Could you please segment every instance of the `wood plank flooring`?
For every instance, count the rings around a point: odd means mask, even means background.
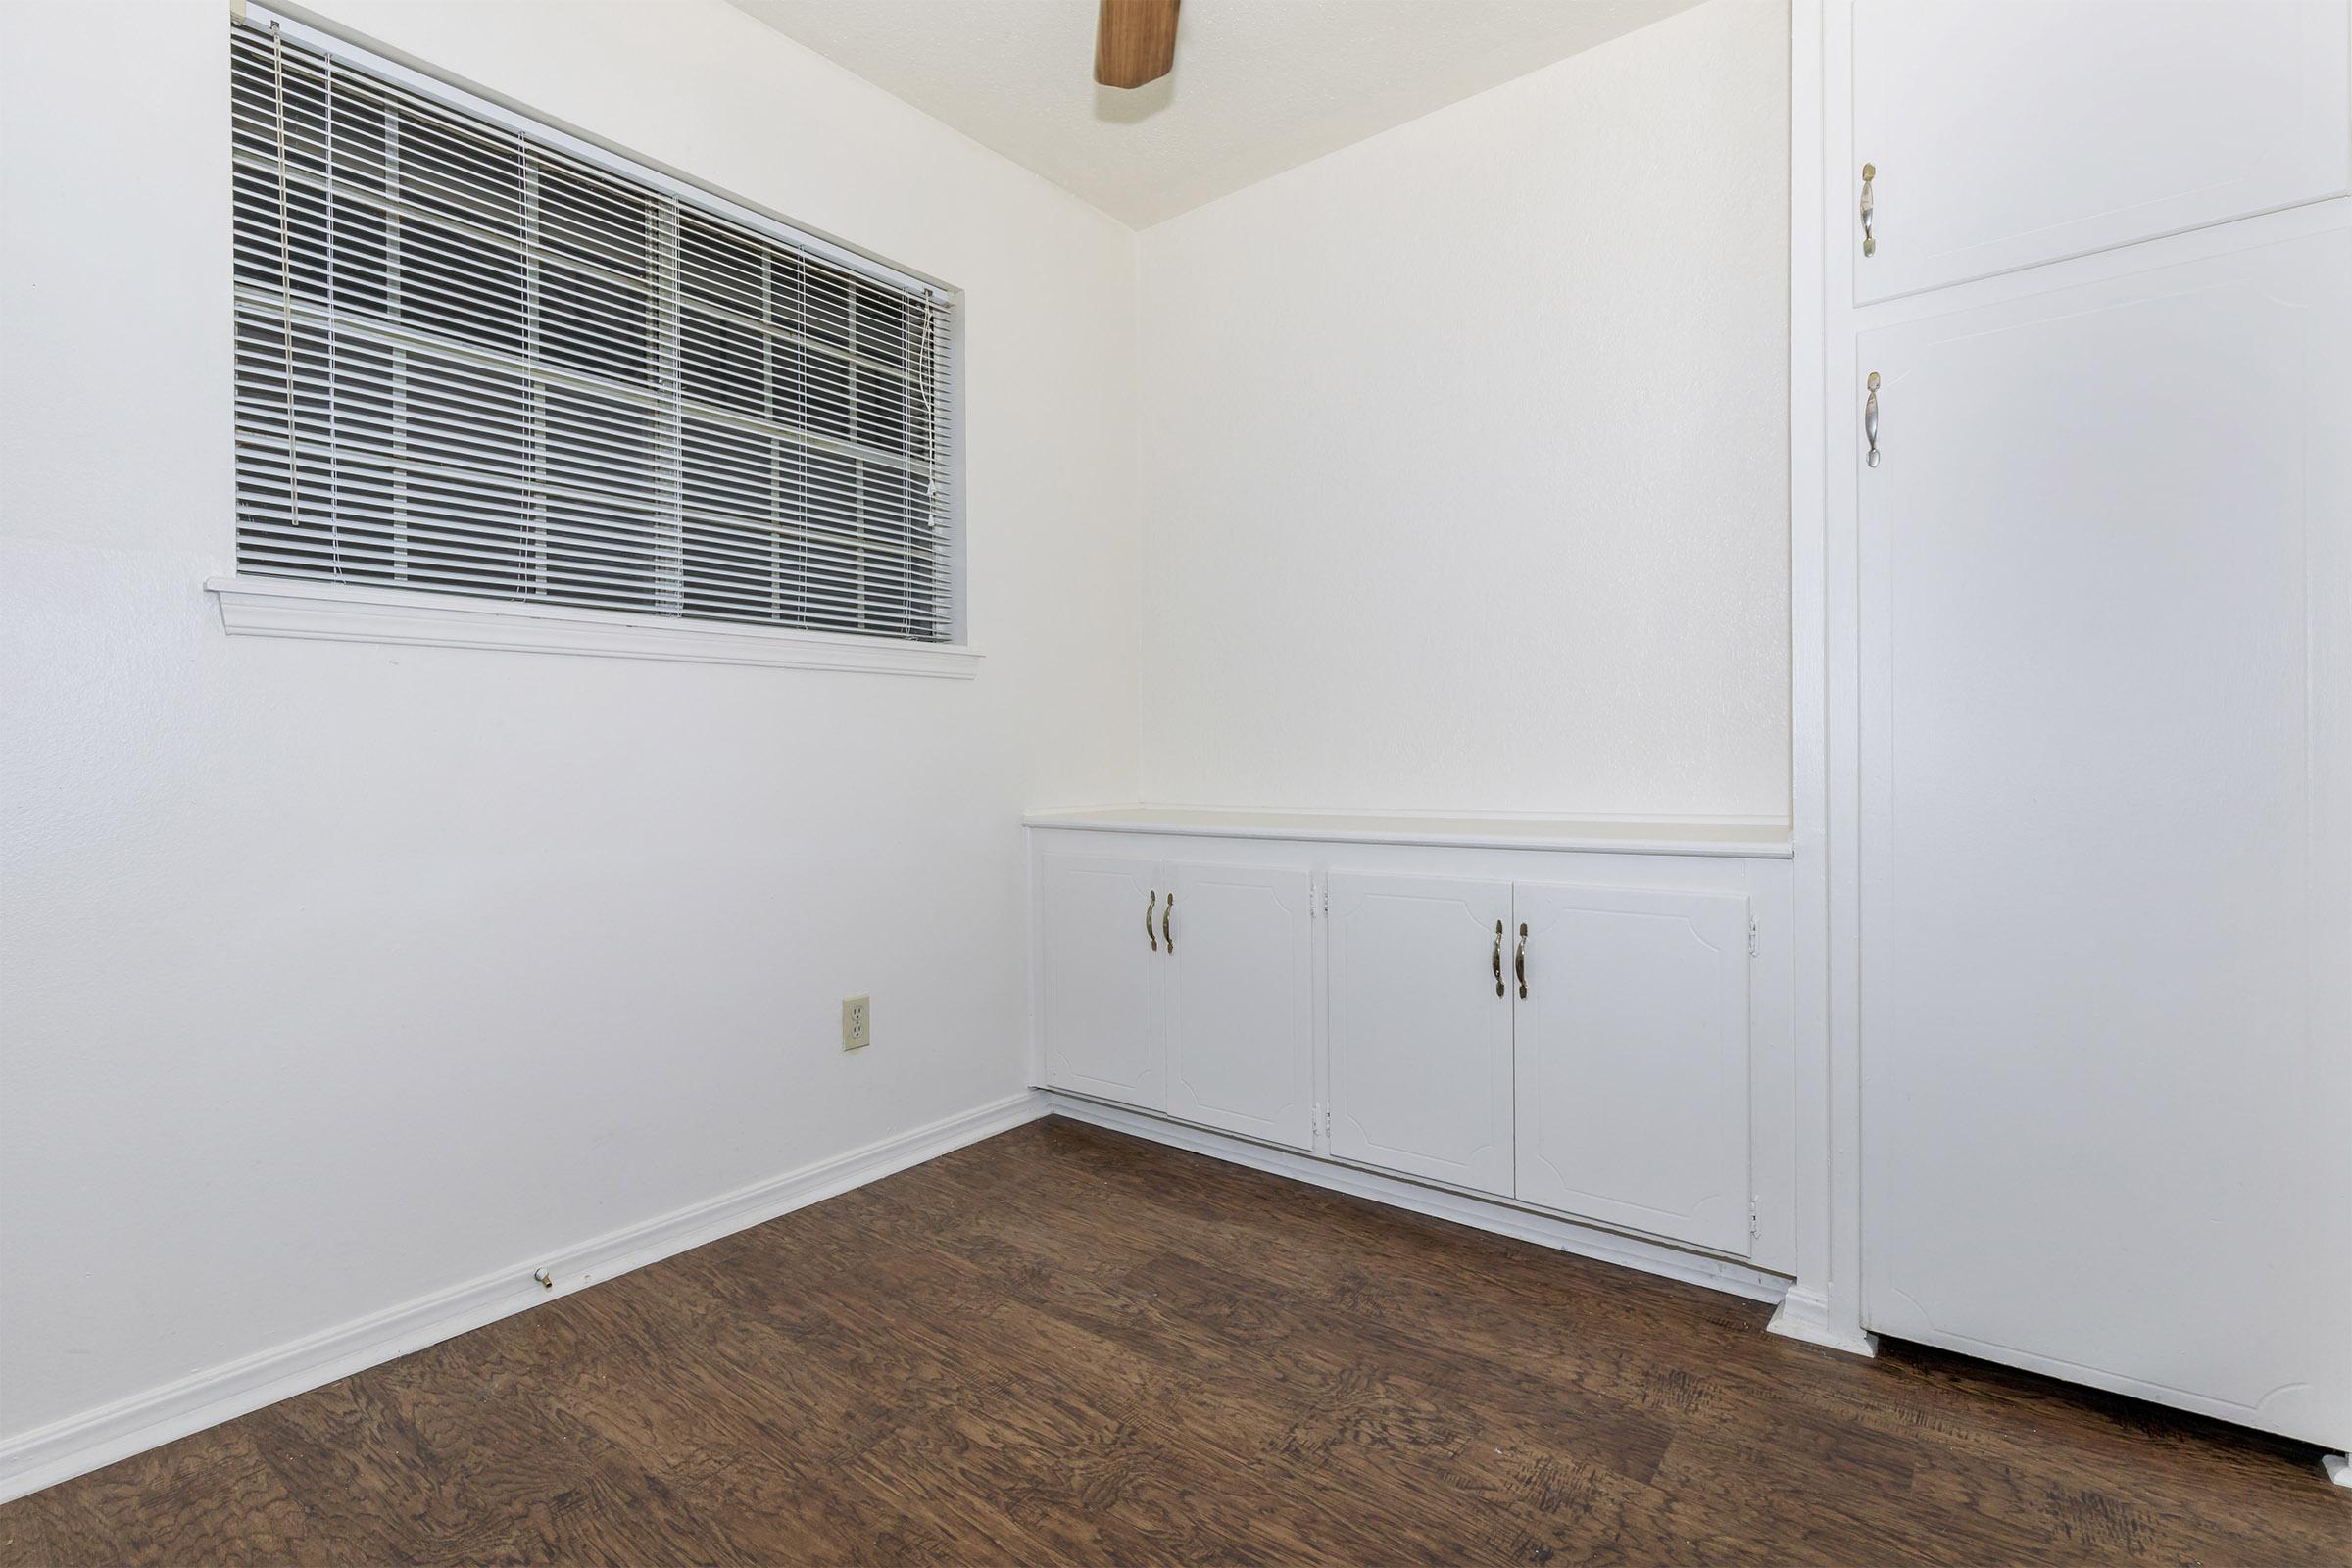
[[[1933,1352],[1893,1347],[1875,1364],[1765,1335],[1765,1307],[1408,1215],[1057,1119],[1029,1127],[0,1508],[0,1564],[401,1563],[1988,1563],[2030,1561],[2289,1565],[2352,1563],[2352,1492],[2325,1485],[2309,1447]]]

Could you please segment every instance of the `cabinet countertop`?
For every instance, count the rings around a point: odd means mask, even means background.
[[[1788,824],[1687,820],[1606,820],[1495,816],[1392,815],[1373,813],[1312,813],[1130,805],[1030,811],[1022,818],[1029,827],[1083,831],[1151,833],[1207,837],[1374,843],[1629,854],[1790,858],[1794,853]]]

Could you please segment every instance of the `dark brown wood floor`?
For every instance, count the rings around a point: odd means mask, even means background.
[[[2287,1565],[2352,1562],[2352,1493],[2326,1485],[2310,1448],[1930,1352],[1892,1348],[1875,1364],[1766,1336],[1761,1306],[1333,1196],[1057,1120],[1032,1126],[1,1508],[0,1563],[420,1562],[1151,1562],[1965,1563],[2082,1561]]]

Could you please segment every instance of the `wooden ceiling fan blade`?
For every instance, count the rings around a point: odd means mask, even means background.
[[[1172,69],[1180,0],[1101,0],[1094,79],[1102,85],[1120,88],[1136,88],[1166,75]]]

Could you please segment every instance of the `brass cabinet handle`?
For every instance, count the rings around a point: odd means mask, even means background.
[[[1506,995],[1501,966],[1501,955],[1504,936],[1504,923],[1499,918],[1495,924],[1494,938],[1492,956],[1492,967],[1495,985],[1495,994],[1499,997]]]
[[[1880,417],[1878,393],[1882,379],[1877,371],[1869,372],[1867,380],[1867,395],[1864,416],[1864,428],[1868,444],[1867,466],[1875,468],[1881,462],[1879,443]]]
[[[1859,213],[1863,233],[1862,253],[1866,258],[1875,256],[1876,240],[1873,232],[1875,210],[1874,184],[1876,172],[1875,164],[1867,163],[1862,166],[1862,183],[1859,207]]]
[[[1527,923],[1520,923],[1514,964],[1519,996],[1522,1000],[1528,996],[1526,977],[1526,955],[1528,928]]]
[[[1172,956],[1174,949],[1172,934],[1171,921],[1174,899],[1174,894],[1172,890],[1161,910],[1161,920],[1160,933],[1167,952]]]
[[[1152,889],[1147,907],[1147,912],[1144,926],[1152,951],[1156,953],[1159,949],[1159,943],[1153,929],[1153,919],[1157,902],[1156,891]]]

